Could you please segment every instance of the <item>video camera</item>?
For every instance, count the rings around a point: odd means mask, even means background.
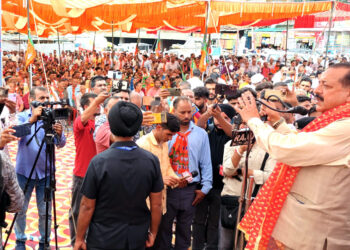
[[[42,113],[40,117],[38,117],[39,120],[43,120],[46,123],[50,124],[54,124],[56,120],[67,120],[69,116],[69,109],[67,108],[58,108],[54,109],[53,106],[55,105],[59,105],[63,106],[67,105],[67,103],[63,101],[64,102],[48,102],[50,101],[42,102],[34,101],[30,104],[35,108],[36,108],[40,106],[44,107],[42,111]]]
[[[128,91],[129,89],[129,85],[128,81],[124,80],[121,80],[117,81],[113,81],[111,91],[113,93],[123,91]]]

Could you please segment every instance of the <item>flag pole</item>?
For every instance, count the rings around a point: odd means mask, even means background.
[[[287,65],[287,58],[288,44],[288,40],[289,26],[289,19],[287,19],[287,23],[286,36],[285,51],[285,65]]]
[[[25,0],[27,1],[27,22],[28,38],[28,42],[30,38],[30,11],[29,9],[30,5],[29,0]],[[29,67],[29,84],[31,90],[32,88],[32,64],[30,64]],[[28,43],[29,45],[29,42]],[[34,42],[33,43],[34,45]]]
[[[326,68],[327,60],[329,61],[328,56],[328,51],[330,38],[331,30],[333,23],[333,18],[335,6],[335,2],[333,0],[332,3],[332,8],[330,17],[329,22],[328,37],[327,36],[326,50],[324,64],[324,68]]]
[[[60,38],[58,28],[55,30],[57,31],[58,45],[58,54],[59,66],[61,64],[60,55],[61,57],[60,46]]]
[[[95,43],[96,31],[94,33],[93,46],[93,52],[95,49]]]
[[[18,32],[18,44],[19,42],[18,50],[19,55],[20,53],[20,42],[21,44],[20,32]]]
[[[112,20],[112,54],[114,51],[114,23]]]
[[[161,30],[159,29],[157,32],[157,38],[155,48],[155,50],[157,58],[159,57],[161,49],[160,38],[160,34]]]
[[[138,48],[140,40],[140,29],[138,29],[138,35],[137,42],[134,55],[135,56],[135,60],[137,60],[137,62],[139,58],[138,57]]]
[[[203,39],[202,49],[200,49],[203,50],[207,45],[207,36],[208,28],[209,18],[210,4],[210,0],[207,0],[206,10],[205,31]],[[201,58],[201,62],[203,59],[206,64],[206,58]],[[204,74],[202,74],[202,82],[204,78]],[[201,55],[202,57],[203,55],[202,51],[201,50]]]

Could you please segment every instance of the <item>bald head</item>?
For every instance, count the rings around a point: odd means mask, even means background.
[[[142,99],[141,95],[135,92],[132,92],[130,95],[130,102],[133,103],[140,108],[141,108],[142,103]]]

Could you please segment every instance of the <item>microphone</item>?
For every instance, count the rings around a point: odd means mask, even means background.
[[[307,115],[309,111],[305,108],[301,106],[296,106],[294,107],[287,110],[286,109],[286,113],[293,113],[303,115]]]
[[[182,174],[182,178],[186,180],[186,181],[190,183],[191,181],[192,183],[193,177],[194,179],[197,175],[198,177],[198,172],[196,171],[192,171],[191,173],[187,171]]]
[[[186,171],[188,172],[184,172],[182,175],[181,179],[185,179],[188,183],[192,182],[193,178],[197,177],[198,175],[198,171],[194,171],[190,172]],[[175,185],[171,186],[172,189],[176,188],[176,186],[177,188],[179,184],[178,183]]]
[[[194,178],[198,176],[198,171],[193,171],[191,172],[192,178]]]
[[[294,113],[302,115],[307,115],[309,111],[305,108],[301,106],[296,106],[287,110],[281,110],[274,108],[270,106],[264,102],[258,99],[256,99],[257,102],[267,107],[272,110],[282,113]]]

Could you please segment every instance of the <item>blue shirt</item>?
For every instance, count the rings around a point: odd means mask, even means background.
[[[40,147],[40,145],[45,136],[45,132],[43,128],[39,129],[38,133],[36,135],[37,139],[34,137],[27,147],[26,144],[35,133],[35,127],[37,128],[43,125],[43,121],[38,119],[36,127],[34,122],[31,127],[31,134],[26,136],[22,137],[18,143],[18,149],[16,161],[16,172],[28,178],[29,178],[30,173],[36,157]],[[45,154],[46,146],[46,142],[44,144],[31,179],[41,179],[45,178],[45,162],[46,152]],[[32,113],[30,108],[30,110],[22,112],[17,115],[18,125],[28,123]],[[66,143],[66,139],[62,130],[61,138],[59,140],[55,136],[54,142],[56,146],[63,147]],[[49,170],[47,174],[49,176]]]
[[[208,136],[205,130],[197,126],[191,121],[189,128],[185,133],[191,130],[190,134],[188,136],[188,144],[189,166],[189,172],[198,171],[198,177],[193,178],[193,182],[199,182],[203,185],[201,190],[205,195],[209,192],[212,187],[212,168],[210,148]],[[174,135],[168,144],[169,148],[169,154],[172,147],[175,142],[178,135]]]

